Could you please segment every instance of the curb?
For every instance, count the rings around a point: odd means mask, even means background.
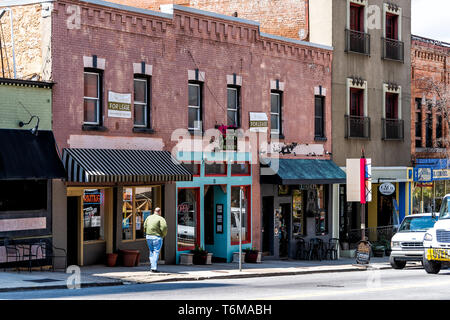
[[[0,293],[5,292],[26,291],[47,290],[68,289],[67,285],[49,285],[49,286],[27,287],[20,287],[4,288],[0,288]],[[91,283],[81,284],[80,286],[81,288],[96,287],[117,286],[124,285],[124,281],[116,281],[118,282],[100,283]]]

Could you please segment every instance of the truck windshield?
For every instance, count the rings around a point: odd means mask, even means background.
[[[430,216],[418,216],[416,217],[412,216],[408,216],[410,217],[405,217],[399,229],[399,232],[416,232],[425,231],[430,228],[434,227],[435,220]]]
[[[447,197],[443,199],[442,204],[440,210],[439,220],[440,219],[449,219],[450,217],[450,208],[449,204],[450,200],[450,197]]]

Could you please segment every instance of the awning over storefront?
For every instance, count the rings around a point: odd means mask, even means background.
[[[263,168],[273,175],[264,175],[261,171],[261,184],[278,184],[282,185],[305,184],[340,184],[346,182],[346,173],[336,165],[333,161],[329,160],[303,159],[271,159],[271,163],[270,168]]]
[[[54,137],[52,131],[38,131],[37,135],[32,134],[29,130],[5,129],[0,129],[0,180],[46,179],[64,179],[66,175],[63,165],[57,153]]]
[[[63,150],[63,162],[68,174],[68,181],[73,182],[158,182],[181,181],[192,181],[192,174],[175,159],[174,159],[169,151],[133,150],[105,149],[88,149],[68,148]]]

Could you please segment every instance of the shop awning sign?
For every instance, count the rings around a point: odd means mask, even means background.
[[[131,94],[125,94],[117,93],[110,91],[108,93],[108,117],[128,118],[132,118],[131,107]]]

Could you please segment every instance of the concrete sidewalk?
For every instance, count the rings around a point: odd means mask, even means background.
[[[293,275],[317,273],[361,271],[375,269],[382,269],[391,268],[388,257],[381,258],[371,258],[369,266],[355,265],[355,259],[326,260],[318,261],[286,260],[264,260],[258,264],[244,263],[240,272],[238,263],[214,263],[210,265],[159,265],[159,273],[150,273],[148,263],[135,267],[108,267],[103,265],[89,266],[74,269],[80,273],[69,272],[33,271],[20,271],[0,272],[0,292],[42,289],[66,289],[70,286],[78,284],[82,287],[101,286],[109,286],[129,284],[166,282],[175,281],[190,281],[212,279],[242,278]]]

